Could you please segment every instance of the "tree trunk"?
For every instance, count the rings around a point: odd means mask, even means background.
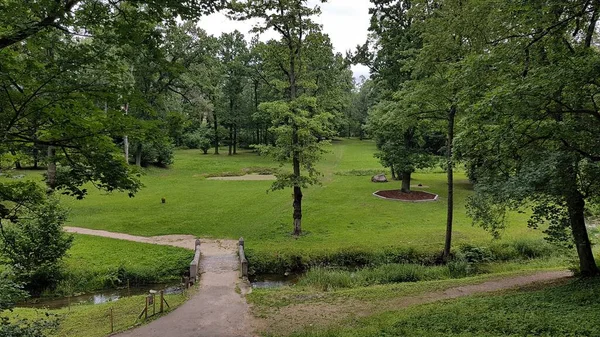
[[[402,172],[402,183],[401,192],[408,193],[412,192],[411,191],[411,176],[412,172]]]
[[[600,272],[595,261],[585,222],[585,201],[583,196],[577,188],[577,165],[570,164],[566,170],[567,171],[570,189],[566,198],[567,207],[572,233],[579,259],[580,270],[581,276],[595,276],[600,274]]]
[[[264,145],[269,145],[269,137],[268,126],[265,126],[264,131],[263,137],[264,139]]]
[[[135,159],[135,164],[139,167],[143,166],[142,165],[142,145],[140,142],[137,146],[136,150]]]
[[[233,154],[236,155],[237,153],[237,134],[238,130],[237,129],[237,125],[234,125],[233,130]]]
[[[128,137],[126,134],[123,139],[124,141],[124,157],[127,164],[129,164],[129,142]]]
[[[447,190],[448,194],[447,215],[446,230],[445,245],[443,255],[443,261],[447,262],[449,258],[451,250],[452,236],[453,220],[454,198],[453,191],[454,193],[453,184],[453,145],[456,111],[456,107],[452,106],[448,113],[447,147],[446,151],[447,169]]]
[[[567,203],[572,232],[574,239],[579,259],[580,270],[581,276],[595,276],[600,274],[600,273],[595,261],[585,222],[584,211],[585,202],[581,194],[578,192],[567,199]]]
[[[214,154],[217,155],[219,154],[219,141],[218,126],[218,122],[216,113],[215,112],[213,116],[214,118],[214,129],[215,143],[214,145],[215,149]]]
[[[294,199],[293,204],[293,218],[294,230],[293,235],[298,236],[302,234],[301,219],[302,221],[302,200],[303,196],[302,194],[301,187],[296,185],[293,189],[293,195]],[[293,171],[296,178],[300,178],[300,163],[299,154],[296,152],[294,152],[293,157]],[[295,145],[299,142],[299,138],[297,132],[297,127],[293,125],[293,132],[292,139]]]
[[[231,124],[229,127],[229,134],[228,151],[228,155],[232,155],[233,143],[233,127]]]
[[[20,170],[22,167],[20,161],[16,160],[14,163],[15,167],[15,169]],[[17,155],[16,151],[12,150],[10,150],[10,153],[14,156],[16,157]]]
[[[52,194],[56,187],[56,177],[57,173],[56,160],[55,158],[56,154],[56,150],[54,146],[48,146],[47,153],[47,157],[48,162],[47,167],[47,193]]]
[[[37,146],[38,145],[34,145],[33,152],[33,169],[37,170],[39,165],[39,150]]]
[[[396,173],[393,165],[390,166],[391,170],[391,177],[392,175],[391,179],[393,180],[397,180]]]

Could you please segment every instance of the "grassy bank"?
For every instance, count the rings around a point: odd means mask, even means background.
[[[316,328],[293,334],[297,337],[376,336],[541,336],[600,336],[600,322],[597,317],[600,310],[600,279],[571,280],[568,283],[539,290],[532,289],[508,292],[502,295],[477,296],[414,307],[399,311],[392,311],[357,320],[353,322],[347,321],[344,325]]]
[[[83,235],[75,235],[73,246],[68,252],[68,256],[65,260],[65,278],[54,293],[58,295],[64,295],[101,289],[125,286],[128,281],[131,286],[155,283],[161,283],[180,279],[181,274],[187,269],[194,253],[186,249],[140,243]]]
[[[113,312],[114,322],[114,331],[117,332],[126,330],[145,322],[136,319],[143,309],[146,295],[118,299],[118,301],[95,305],[77,305],[73,306],[69,309],[66,308],[58,310],[46,310],[17,308],[11,313],[5,313],[12,319],[35,319],[46,318],[47,312],[51,318],[55,318],[59,320],[59,325],[58,330],[51,333],[51,336],[62,337],[102,337],[110,335],[110,322],[109,313],[111,308]],[[166,295],[165,297],[171,308],[166,310],[165,314],[171,311],[183,303],[187,300],[188,294],[183,294],[179,295]],[[157,315],[149,319],[150,321],[161,316]]]

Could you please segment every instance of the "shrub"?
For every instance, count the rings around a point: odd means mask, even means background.
[[[200,129],[190,133],[185,134],[183,137],[183,144],[190,149],[199,149],[203,150],[204,154],[207,154],[212,145],[214,137],[212,130],[206,127],[201,127]]]
[[[25,284],[25,289],[34,294],[38,294],[46,288],[54,286],[60,279],[62,266],[61,261],[72,244],[72,237],[63,232],[62,226],[66,219],[67,212],[59,206],[58,201],[54,199],[49,199],[25,211],[17,222],[5,226],[2,238],[2,244],[4,256],[12,267],[17,281]]]

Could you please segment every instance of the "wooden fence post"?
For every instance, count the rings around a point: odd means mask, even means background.
[[[110,319],[111,333],[115,332],[114,331],[114,321],[113,308],[110,308]]]
[[[164,296],[164,290],[161,290],[160,293],[160,313],[163,313],[163,309],[165,308],[163,308]]]

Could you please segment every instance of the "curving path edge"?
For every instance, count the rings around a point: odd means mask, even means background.
[[[185,337],[253,337],[252,317],[246,299],[235,290],[246,287],[239,278],[237,251],[237,241],[229,240],[203,240],[201,242],[201,274],[199,290],[190,299],[167,315],[142,326],[116,335],[123,337],[166,337],[170,336]],[[173,235],[150,237],[143,237],[105,231],[71,227],[63,227],[66,232],[110,238],[145,243],[179,247],[194,250],[196,237],[189,235]]]

